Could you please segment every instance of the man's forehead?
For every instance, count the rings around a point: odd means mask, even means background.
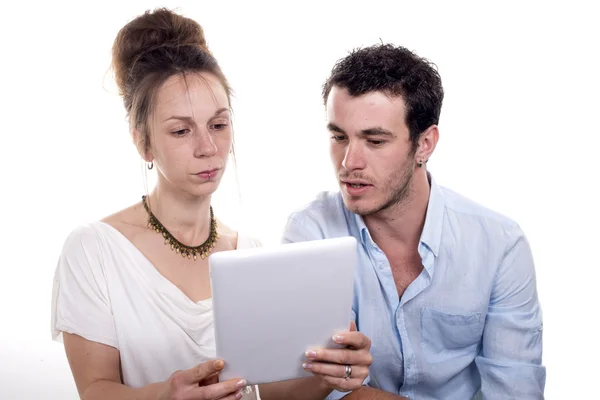
[[[343,111],[348,108],[355,108],[363,110],[370,110],[374,111],[383,110],[387,110],[397,112],[399,108],[402,112],[405,107],[404,99],[400,96],[395,96],[383,91],[372,91],[357,95],[353,95],[345,88],[333,87],[327,99],[327,111]]]
[[[342,131],[348,134],[375,135],[386,132],[394,136],[407,129],[405,121],[405,112],[404,101],[396,96],[390,96],[383,92],[369,92],[359,96],[352,96],[345,88],[338,88],[334,93],[334,89],[328,99],[327,108],[327,122],[330,130]]]

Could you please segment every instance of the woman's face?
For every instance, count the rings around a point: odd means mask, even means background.
[[[217,189],[226,166],[232,143],[232,133],[230,109],[227,93],[218,79],[210,73],[192,73],[184,75],[178,74],[169,78],[158,90],[154,110],[150,118],[150,145],[145,159],[152,160],[158,171],[158,184],[176,190],[183,191],[196,196],[210,195]]]

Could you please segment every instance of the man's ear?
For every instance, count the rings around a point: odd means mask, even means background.
[[[419,138],[417,151],[415,155],[415,159],[417,163],[426,163],[429,159],[433,153],[435,149],[439,139],[439,130],[437,125],[432,125],[424,131]]]

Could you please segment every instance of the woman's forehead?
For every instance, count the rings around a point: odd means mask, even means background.
[[[171,114],[175,112],[193,115],[198,113],[205,114],[214,114],[215,111],[224,108],[229,108],[228,99],[226,92],[219,80],[211,74],[205,73],[189,73],[184,75],[180,74],[174,75],[167,79],[158,91],[156,99],[156,112],[158,117],[163,117],[167,114]]]

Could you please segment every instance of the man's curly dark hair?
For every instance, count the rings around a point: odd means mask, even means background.
[[[436,66],[428,60],[418,56],[404,47],[387,44],[380,44],[372,46],[353,50],[345,57],[337,61],[323,87],[322,95],[325,105],[331,89],[335,86],[347,89],[350,95],[357,97],[371,92],[380,91],[392,97],[400,97],[404,100],[406,109],[405,121],[409,129],[412,146],[416,148],[420,134],[433,124],[438,125],[444,94],[441,79]]]

